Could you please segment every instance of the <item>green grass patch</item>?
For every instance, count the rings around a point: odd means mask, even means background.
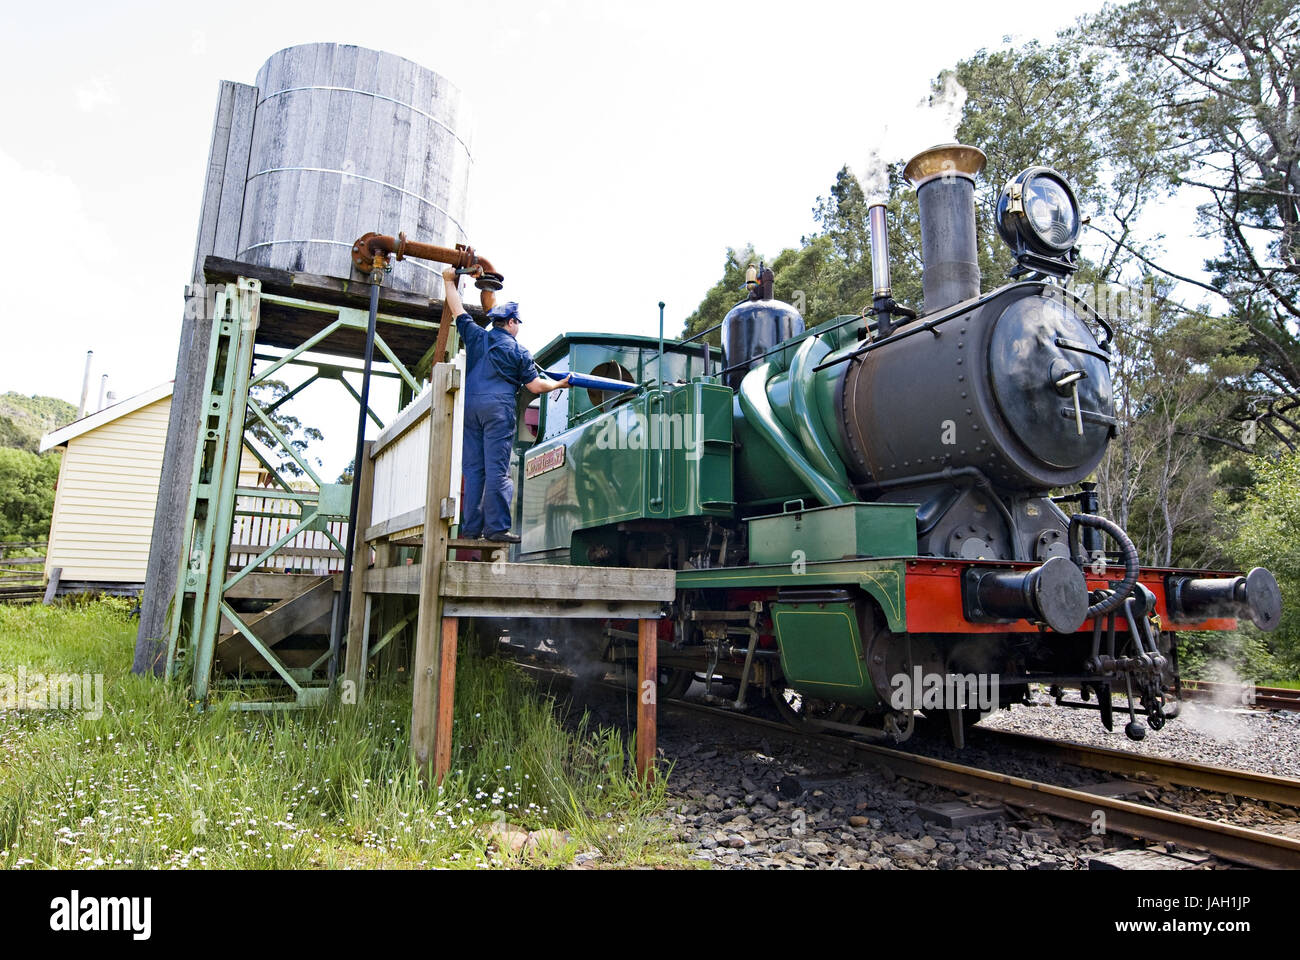
[[[685,864],[663,815],[667,775],[647,785],[637,781],[621,731],[592,728],[585,715],[565,724],[562,708],[510,662],[464,654],[458,663],[453,772],[439,789],[422,789],[409,753],[410,686],[372,686],[365,705],[267,713],[240,712],[224,701],[199,714],[185,699],[184,686],[129,674],[135,627],[124,602],[105,600],[73,607],[0,607],[0,674],[103,674],[103,715],[73,710],[8,710],[0,713],[0,868],[299,868],[565,866],[580,851],[598,851],[601,865]],[[489,851],[485,827],[497,821],[568,832],[564,847],[525,858]]]

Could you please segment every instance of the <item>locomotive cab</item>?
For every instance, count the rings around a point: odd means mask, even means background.
[[[672,341],[665,341],[663,355],[659,356],[658,339],[643,336],[590,333],[569,333],[557,337],[538,352],[535,359],[540,366],[554,374],[583,373],[633,384],[688,382],[698,377],[715,375],[721,367],[721,350],[710,346],[707,367],[701,346],[683,346]],[[541,440],[549,439],[634,396],[634,392],[617,393],[595,389],[556,390],[544,397],[538,435]]]

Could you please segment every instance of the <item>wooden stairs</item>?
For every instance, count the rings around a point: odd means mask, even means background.
[[[272,573],[251,575],[226,594],[227,599],[244,606],[270,600],[271,605],[257,612],[236,612],[264,646],[274,650],[285,666],[292,668],[307,667],[317,660],[328,647],[337,577]],[[274,669],[232,622],[223,617],[222,629],[217,644],[214,666],[215,670],[226,675],[266,673]]]

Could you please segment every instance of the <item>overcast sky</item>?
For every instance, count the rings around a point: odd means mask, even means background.
[[[526,321],[520,340],[533,351],[564,330],[656,333],[660,298],[671,335],[720,275],[726,247],[750,243],[771,257],[812,229],[811,207],[843,163],[861,171],[875,146],[900,159],[944,138],[938,113],[917,108],[937,72],[981,48],[1051,36],[1100,2],[941,2],[924,4],[738,3],[487,2],[431,4],[259,3],[66,3],[50,16],[39,8],[8,6],[0,18],[5,123],[0,125],[0,263],[5,282],[0,389],[79,398],[85,350],[95,350],[95,401],[101,372],[121,399],[173,377],[184,283],[190,270],[218,81],[251,83],[268,55],[297,43],[335,40],[393,52],[440,72],[462,88],[477,118],[467,227],[472,241],[503,270]],[[351,459],[347,431],[329,414],[327,471]],[[327,398],[311,408],[318,419],[344,404]]]

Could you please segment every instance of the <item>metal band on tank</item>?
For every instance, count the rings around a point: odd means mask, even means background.
[[[468,146],[458,134],[444,122],[436,117],[410,104],[382,94],[358,89],[335,86],[316,85],[289,88],[269,94],[258,102],[258,108],[269,99],[287,93],[314,90],[321,90],[335,92],[345,92],[372,97],[390,102],[404,107],[428,119],[432,122],[440,126],[453,136],[462,146],[466,151],[469,161],[473,163],[472,155]]]
[[[239,257],[256,248],[280,244],[325,244],[342,246],[352,250],[353,244],[333,240],[321,239],[309,239],[303,240],[283,239],[281,240],[263,241],[244,248],[240,251]],[[431,267],[415,259],[404,259],[402,263],[407,263],[424,270],[440,275],[440,271],[436,267]]]
[[[346,177],[350,177],[382,186],[411,197],[434,208],[456,226],[462,237],[467,235],[461,224],[446,210],[427,198],[388,182],[364,176],[353,172],[327,168],[305,167],[286,167],[268,168],[248,176],[247,183],[265,174],[284,172],[306,172],[331,173]],[[343,244],[350,247],[352,244]]]

